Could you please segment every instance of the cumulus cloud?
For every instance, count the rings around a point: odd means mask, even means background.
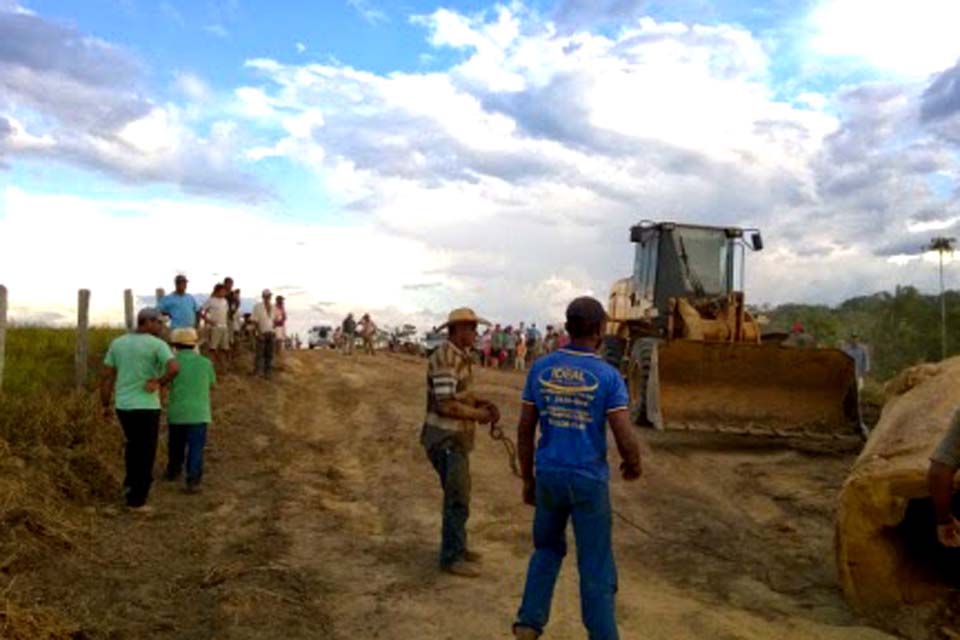
[[[15,319],[25,319],[27,310],[41,311],[72,317],[78,288],[92,288],[92,321],[117,324],[123,321],[122,290],[131,287],[144,303],[151,302],[156,287],[171,289],[174,274],[187,273],[193,293],[206,296],[214,283],[230,275],[248,298],[267,287],[286,296],[297,331],[317,318],[313,305],[324,302],[323,317],[330,320],[356,309],[374,310],[387,322],[441,318],[450,279],[431,274],[447,265],[449,257],[416,241],[393,237],[370,225],[349,228],[265,219],[256,209],[160,199],[120,200],[33,193],[9,186],[0,193],[0,272],[9,291]],[[69,269],[23,269],[23,264],[35,264],[37,248],[42,240],[45,255],[53,255]],[[412,294],[403,288],[408,282],[436,282],[437,289]],[[231,248],[218,253],[211,237]]]
[[[922,97],[921,112],[922,120],[937,134],[956,145],[960,144],[960,62],[937,76],[924,92]]]
[[[0,157],[28,156],[71,163],[131,182],[156,181],[176,184],[188,192],[252,199],[263,198],[267,191],[233,161],[230,151],[237,145],[227,124],[215,122],[197,129],[185,120],[183,110],[173,104],[161,104],[152,99],[144,85],[142,65],[129,52],[68,27],[29,13],[0,10],[0,114],[18,134],[0,140]],[[181,86],[196,99],[203,88],[196,77],[181,76]]]
[[[839,58],[845,58],[902,76],[923,78],[953,65],[960,56],[960,41],[956,38],[954,26],[960,22],[960,4],[949,0],[923,0],[876,2],[872,0],[818,0],[809,16],[809,27],[812,33],[811,47],[816,53]]]
[[[613,37],[581,31],[565,35],[527,10],[502,7],[486,16],[467,16],[444,9],[419,19],[434,46],[461,50],[464,61],[445,72],[376,74],[341,65],[290,65],[263,58],[247,64],[265,83],[236,93],[242,107],[275,124],[280,135],[271,146],[253,150],[255,157],[282,156],[314,169],[342,199],[345,210],[397,235],[422,241],[453,256],[447,274],[466,291],[480,291],[504,313],[531,313],[534,305],[547,304],[552,318],[562,310],[562,296],[577,290],[604,295],[611,280],[629,271],[633,256],[626,229],[640,218],[666,218],[719,223],[769,223],[786,208],[808,205],[818,198],[814,165],[825,139],[839,124],[823,112],[778,101],[767,88],[768,53],[746,30],[728,26],[712,27],[639,20]],[[562,292],[543,299],[542,291]]]
[[[944,190],[956,180],[960,121],[955,114],[955,68],[931,80],[855,82],[836,91],[775,88],[772,44],[739,26],[657,21],[643,15],[648,4],[625,0],[565,1],[550,18],[515,3],[472,16],[443,8],[415,19],[439,58],[459,60],[448,69],[377,73],[341,64],[290,64],[264,57],[245,62],[252,81],[234,90],[227,105],[196,76],[178,75],[175,84],[187,101],[238,116],[198,127],[188,106],[154,103],[140,86],[144,75],[130,54],[53,24],[92,64],[76,73],[19,65],[37,77],[68,78],[98,102],[80,116],[83,136],[71,146],[62,105],[41,106],[45,92],[17,97],[16,110],[0,109],[0,148],[9,153],[53,154],[133,180],[169,180],[201,193],[250,194],[240,167],[267,161],[293,163],[315,175],[340,226],[272,226],[246,207],[207,209],[191,203],[162,203],[183,215],[230,227],[251,256],[263,245],[276,249],[284,267],[263,277],[251,271],[231,274],[246,281],[290,284],[292,304],[328,318],[349,309],[372,308],[389,317],[430,323],[452,305],[469,304],[495,318],[557,320],[569,298],[587,291],[604,298],[611,282],[633,267],[627,229],[641,218],[762,227],[768,249],[752,258],[747,277],[749,298],[757,302],[832,301],[905,282],[926,284],[929,274],[889,260],[960,220],[957,196]],[[70,202],[69,206],[107,224],[111,203]],[[206,260],[177,255],[170,267],[203,271]],[[19,209],[54,209],[53,204],[12,193]],[[124,83],[97,71],[117,55]],[[155,222],[161,202],[130,206]],[[322,287],[289,272],[321,273]],[[161,277],[153,271],[138,276],[150,290]],[[7,227],[2,234],[39,232],[34,227]],[[619,29],[593,28],[614,17]],[[10,54],[0,38],[0,66]],[[142,231],[122,225],[118,234]],[[244,144],[255,129],[257,144]]]
[[[554,11],[554,17],[558,25],[568,31],[574,31],[594,26],[600,23],[614,22],[621,24],[641,17],[650,4],[648,0],[561,0]]]

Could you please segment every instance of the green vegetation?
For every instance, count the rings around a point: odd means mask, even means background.
[[[839,347],[847,340],[851,332],[858,332],[871,351],[873,375],[881,380],[889,379],[905,368],[923,362],[940,361],[940,299],[938,295],[926,295],[911,287],[898,287],[893,293],[885,292],[850,299],[835,307],[791,304],[759,310],[770,319],[770,324],[763,328],[765,332],[788,332],[794,322],[801,322],[807,332],[816,337],[821,346]],[[960,353],[960,291],[946,291],[947,320],[947,355],[951,356]]]
[[[58,395],[71,391],[74,384],[74,363],[76,339],[76,330],[71,328],[55,328],[35,326],[13,326],[7,330],[6,359],[3,386],[3,391],[10,396],[36,395],[43,392]],[[91,328],[89,332],[88,355],[88,385],[93,384],[101,361],[111,340],[122,333],[122,329],[110,328]]]

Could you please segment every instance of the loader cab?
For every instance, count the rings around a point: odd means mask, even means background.
[[[636,245],[634,272],[634,292],[647,304],[656,309],[659,318],[665,318],[670,298],[708,299],[725,296],[732,292],[743,290],[745,248],[760,250],[763,246],[759,231],[730,227],[726,228],[645,221],[631,228],[631,239]]]

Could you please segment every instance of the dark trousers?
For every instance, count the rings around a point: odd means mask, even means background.
[[[133,507],[143,506],[147,500],[152,482],[152,472],[156,454],[161,410],[117,410],[117,415],[125,436],[125,476],[123,484],[125,497],[127,505]]]
[[[554,588],[561,565],[567,550],[565,532],[568,521],[572,519],[577,551],[582,619],[590,640],[618,640],[615,611],[615,596],[617,589],[617,576],[612,547],[612,514],[607,483],[567,472],[543,472],[536,476],[536,505],[533,528],[534,552],[529,564],[522,604],[515,624],[542,632],[548,621]]]
[[[201,481],[203,474],[203,452],[206,440],[207,426],[204,422],[196,424],[169,424],[168,429],[168,456],[167,477],[173,479],[179,476],[183,469],[186,457],[186,480],[189,485],[196,485]]]
[[[272,371],[273,361],[275,346],[275,333],[265,333],[257,338],[255,350],[255,374],[269,376]]]
[[[459,447],[435,447],[426,452],[439,477],[444,492],[440,561],[441,566],[448,566],[453,563],[464,559],[467,547],[466,525],[469,515],[469,510],[471,483],[469,467],[469,455]]]

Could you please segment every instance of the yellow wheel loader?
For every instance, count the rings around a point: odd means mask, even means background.
[[[633,275],[615,282],[610,295],[608,314],[610,318],[603,348],[604,357],[625,374],[630,392],[634,423],[662,430],[704,431],[748,435],[832,439],[859,435],[862,431],[855,369],[852,359],[839,349],[795,348],[780,339],[765,341],[758,320],[746,309],[742,284],[747,250],[762,251],[763,244],[759,230],[645,221],[631,228],[631,241],[637,245]]]

